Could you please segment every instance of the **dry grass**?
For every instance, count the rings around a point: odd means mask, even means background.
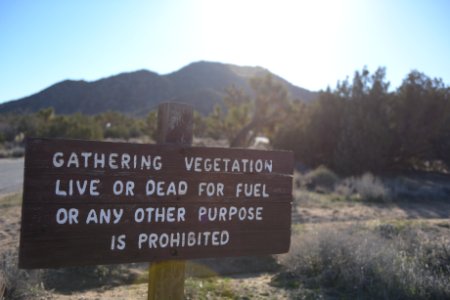
[[[8,194],[1,197],[0,198],[0,209],[5,208],[17,206],[21,205],[22,201],[22,194],[20,193],[11,193],[13,194]]]
[[[448,195],[449,183],[444,180],[432,178],[427,176],[387,178],[379,178],[371,174],[339,180],[332,191],[326,193],[299,183],[294,193],[294,208],[299,214],[294,220],[301,223],[294,224],[291,249],[289,253],[280,257],[280,261],[284,268],[273,281],[274,285],[291,290],[294,299],[450,299],[450,229]],[[309,174],[297,177],[299,182]]]
[[[9,251],[7,251],[0,254],[0,272],[1,274],[0,278],[3,278],[6,289],[4,295],[5,299],[12,299],[16,300],[29,299],[40,299],[45,298],[45,296],[49,294],[44,288],[41,278],[41,271],[32,271],[20,270],[17,265],[17,253]]]

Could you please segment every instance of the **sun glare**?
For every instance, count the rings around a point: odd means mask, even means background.
[[[203,47],[206,59],[219,60],[214,57],[226,57],[228,61],[244,65],[258,65],[265,61],[265,67],[276,73],[279,72],[308,86],[308,76],[311,76],[311,70],[319,67],[317,61],[321,62],[329,68],[333,67],[334,60],[332,56],[338,50],[333,48],[335,44],[335,40],[345,24],[345,6],[334,1],[229,1],[225,2],[209,1],[201,4]],[[292,61],[292,57],[296,57],[297,61]],[[232,43],[224,42],[224,40],[232,41]],[[304,71],[299,73],[299,69]]]

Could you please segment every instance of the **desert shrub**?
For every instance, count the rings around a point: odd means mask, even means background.
[[[319,166],[319,167],[311,171],[303,176],[303,181],[306,186],[310,189],[314,189],[318,191],[329,191],[333,189],[335,184],[338,182],[339,178],[335,173],[324,166]]]
[[[430,239],[426,239],[420,230],[398,230],[394,235],[386,236],[380,229],[371,230],[361,227],[350,227],[342,230],[324,228],[317,230],[304,231],[293,237],[290,253],[282,256],[280,260],[285,267],[285,272],[281,273],[277,279],[282,281],[288,287],[295,288],[300,287],[312,290],[326,290],[338,298],[357,299],[448,299],[450,295],[450,281],[448,263],[448,255],[450,248],[447,240],[434,241]]]
[[[23,157],[25,152],[23,147],[9,144],[7,146],[0,149],[0,158],[16,158]]]
[[[41,279],[41,271],[36,270],[30,271],[23,270],[18,268],[17,261],[18,261],[17,254],[11,251],[7,251],[0,254],[0,280],[3,280],[6,287],[5,292],[5,299],[38,299],[43,298],[46,294]]]
[[[347,199],[359,200],[371,202],[378,201],[419,200],[447,200],[450,195],[450,185],[447,176],[441,175],[419,174],[408,176],[386,177],[381,179],[369,173],[365,173],[362,177],[348,177],[336,184],[334,190],[335,194],[345,197]]]
[[[386,201],[390,199],[389,194],[389,190],[379,178],[370,173],[366,173],[359,177],[350,177],[345,179],[341,182],[335,187],[335,192],[348,198],[354,196],[363,201]]]

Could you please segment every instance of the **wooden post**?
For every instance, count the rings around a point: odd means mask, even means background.
[[[193,133],[193,108],[188,105],[176,103],[164,103],[159,105],[158,110],[157,142],[161,144],[172,144],[191,145]],[[152,263],[149,268],[148,300],[155,300],[164,299],[175,300],[184,298],[185,261],[173,260]],[[175,248],[173,254],[175,257],[177,252]]]

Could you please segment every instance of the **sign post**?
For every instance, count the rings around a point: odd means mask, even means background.
[[[275,254],[288,252],[290,244],[293,158],[293,152],[222,148],[192,147],[192,107],[172,103],[160,106],[158,115],[158,145],[51,139],[28,139],[25,156],[25,169],[19,259],[19,267],[27,269],[138,262],[153,262],[149,269],[149,299],[176,299],[183,298],[185,259]]]
[[[159,106],[158,111],[158,120],[157,135],[159,144],[177,144],[189,146],[192,144],[193,130],[193,111],[191,106],[175,103],[164,103]],[[168,261],[156,262],[151,264],[149,270],[148,295],[148,300],[169,299],[184,299],[185,261],[176,261],[170,260]]]

